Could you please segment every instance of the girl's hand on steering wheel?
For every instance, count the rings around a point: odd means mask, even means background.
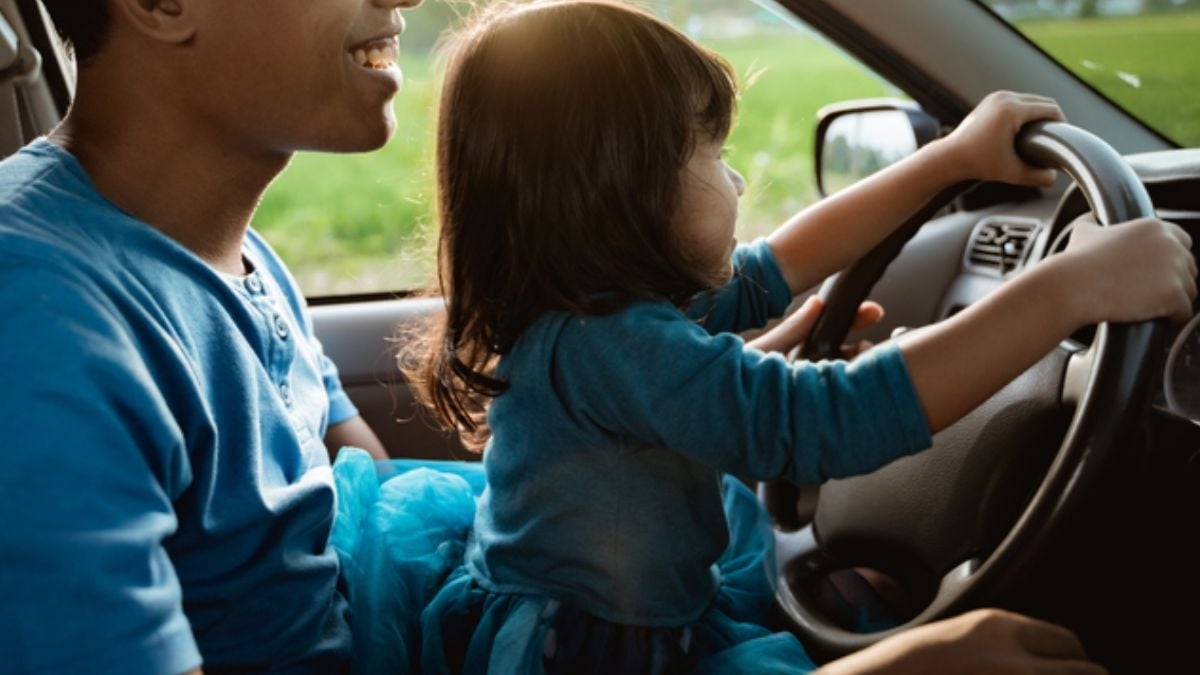
[[[1183,323],[1192,316],[1192,307],[1197,295],[1197,264],[1191,252],[1192,241],[1188,233],[1176,224],[1155,218],[1140,218],[1112,227],[1098,227],[1090,215],[1084,215],[1071,224],[1071,237],[1066,251],[1057,258],[1070,265],[1079,290],[1075,295],[1083,313],[1082,320],[1086,324],[1101,321],[1135,322],[1165,316],[1175,323]]]
[[[810,296],[796,311],[783,319],[780,323],[756,338],[747,342],[747,346],[766,352],[779,352],[785,354],[790,361],[798,358],[800,348],[810,335],[814,326],[824,309],[824,303],[816,296]],[[860,305],[856,318],[851,327],[851,331],[859,330],[878,323],[884,317],[884,310],[878,303],[867,301]],[[842,358],[849,360],[873,346],[870,341],[862,340],[856,344],[842,346]]]
[[[1053,99],[1032,94],[998,91],[986,96],[944,141],[954,158],[953,165],[961,180],[983,180],[1038,187],[1050,187],[1056,182],[1056,170],[1033,167],[1021,160],[1014,147],[1017,134],[1025,124],[1039,120],[1066,121],[1062,111]]]

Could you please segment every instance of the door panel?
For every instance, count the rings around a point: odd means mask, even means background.
[[[401,299],[317,306],[312,308],[315,330],[327,354],[338,366],[344,388],[393,457],[440,459],[478,459],[478,455],[465,450],[453,435],[440,431],[432,419],[414,400],[396,365],[396,337],[418,329],[441,306],[441,299]]]

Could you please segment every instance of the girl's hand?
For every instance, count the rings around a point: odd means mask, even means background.
[[[943,142],[953,158],[952,170],[959,174],[960,181],[973,179],[1039,187],[1051,187],[1056,179],[1056,170],[1032,167],[1019,158],[1015,149],[1015,138],[1020,129],[1029,122],[1041,120],[1064,121],[1064,114],[1053,99],[1031,94],[998,91],[988,95]]]
[[[1197,294],[1197,264],[1190,250],[1191,238],[1180,226],[1155,218],[1142,218],[1112,227],[1099,227],[1088,215],[1074,221],[1070,242],[1065,252],[1059,256],[1061,264],[1069,268],[1075,284],[1071,297],[1077,299],[1082,326],[1102,321],[1131,322],[1167,317],[1176,322],[1186,321],[1192,314],[1192,306]]]
[[[753,340],[747,342],[747,346],[766,352],[777,352],[784,353],[790,361],[798,357],[800,348],[807,339],[824,309],[823,303],[817,296],[809,296],[798,309],[774,327]],[[851,331],[859,330],[878,323],[883,317],[883,309],[878,303],[867,301],[860,306]],[[842,346],[842,357],[848,360],[872,347],[870,342],[864,340],[854,345]]]

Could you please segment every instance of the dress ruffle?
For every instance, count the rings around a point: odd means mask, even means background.
[[[343,449],[334,468],[339,502],[332,542],[343,564],[343,581],[350,602],[356,673],[693,673],[807,673],[816,667],[794,636],[765,628],[774,599],[774,549],[770,522],[753,493],[735,479],[724,480],[724,505],[730,526],[730,544],[718,563],[721,581],[717,594],[704,614],[691,625],[664,628],[622,625],[600,619],[546,596],[499,593],[480,587],[463,564],[463,555],[485,477],[479,464],[399,460],[374,463],[366,453]]]
[[[337,511],[331,541],[341,563],[341,584],[350,604],[355,673],[420,673],[420,615],[448,576],[462,561],[466,541],[475,515],[477,495],[482,492],[485,478],[479,463],[396,460],[376,463],[365,451],[347,447],[340,452],[333,470],[337,493]]]

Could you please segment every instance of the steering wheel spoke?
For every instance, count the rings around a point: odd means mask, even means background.
[[[959,600],[974,581],[983,561],[979,558],[972,558],[965,560],[952,568],[941,578],[935,598],[930,604],[926,611],[935,614],[939,614]]]
[[[820,564],[820,549],[817,543],[811,525],[798,530],[789,532],[775,529],[775,548],[777,565],[781,570],[785,563],[790,564],[793,568],[798,565],[802,565],[814,571]]]
[[[1086,391],[1093,372],[1096,352],[1094,345],[1084,349],[1077,348],[1072,344],[1064,344],[1057,348],[1061,352],[1069,353],[1060,399],[1063,403],[1073,407],[1079,405]]]

